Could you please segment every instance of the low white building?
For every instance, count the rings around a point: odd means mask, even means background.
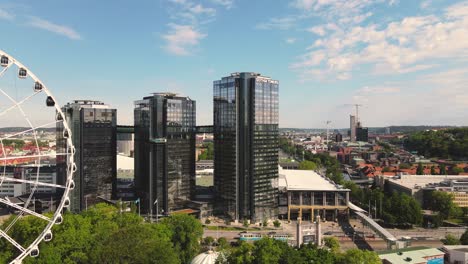
[[[42,183],[55,184],[57,183],[56,166],[54,165],[45,165],[38,167],[34,165],[26,165],[22,166],[10,166],[4,167],[4,174],[2,170],[0,177],[4,175],[5,178],[9,178],[25,180],[30,181],[37,181]],[[8,179],[4,179],[0,187],[0,197],[16,197],[25,194],[33,192],[34,185],[29,183],[16,182],[10,181]],[[52,194],[56,192],[56,188],[51,186],[37,185],[34,192],[37,193],[48,193]]]
[[[468,263],[468,245],[459,245],[447,246],[447,245],[442,248],[442,250],[447,254],[448,258],[448,263],[453,264],[464,264]]]

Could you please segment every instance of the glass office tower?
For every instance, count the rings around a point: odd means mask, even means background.
[[[236,220],[243,219],[249,219],[259,221],[277,216],[278,153],[279,145],[278,110],[278,96],[279,82],[255,73],[235,73],[214,82],[214,143],[215,147],[214,170],[214,184],[217,195],[218,206]]]
[[[135,150],[134,154],[135,160],[135,187],[141,202],[141,211],[152,215],[156,213],[156,199],[158,207],[159,214],[186,208],[186,203],[192,196],[195,184],[195,155],[196,105],[194,101],[187,97],[183,97],[170,93],[157,93],[135,102],[134,116],[135,130]]]
[[[83,100],[76,100],[62,107],[65,116],[72,133],[72,140],[76,150],[74,160],[77,166],[77,170],[74,175],[75,187],[70,194],[70,210],[74,212],[78,212],[85,209],[89,206],[102,201],[98,197],[106,199],[112,199],[115,191],[116,177],[116,109],[112,109],[107,105],[99,101]],[[66,169],[65,156],[57,156],[57,176],[59,184],[65,184],[67,174]],[[65,153],[66,141],[63,137],[63,126],[60,121],[57,126],[57,153]]]

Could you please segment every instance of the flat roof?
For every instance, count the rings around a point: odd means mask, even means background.
[[[134,158],[126,156],[121,155],[117,155],[117,169],[128,170],[134,170]]]
[[[468,177],[461,175],[401,175],[399,179],[388,179],[390,183],[400,185],[410,189],[416,189],[416,187],[422,188],[427,186],[429,184],[433,184],[442,182],[448,180],[468,180]]]
[[[278,186],[280,189],[284,189],[291,191],[297,190],[314,191],[339,191],[337,190],[346,191],[350,191],[347,189],[342,189],[332,181],[325,177],[318,174],[317,172],[309,170],[283,170],[280,166],[279,173],[279,177]]]
[[[388,253],[379,254],[379,258],[383,260],[385,259],[391,263],[397,264],[400,263],[427,263],[427,257],[439,256],[442,255],[442,259],[445,253],[439,249],[433,248],[415,248],[412,251],[410,247],[409,249],[405,250],[395,250],[394,252]],[[412,259],[409,261],[406,259]]]

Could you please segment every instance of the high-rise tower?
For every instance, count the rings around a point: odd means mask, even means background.
[[[351,142],[355,142],[356,140],[356,117],[354,115],[350,115],[350,140]]]
[[[106,199],[111,199],[115,190],[116,178],[116,109],[112,109],[107,105],[99,101],[87,100],[76,100],[62,107],[65,116],[72,133],[72,140],[76,150],[74,157],[77,169],[74,175],[75,187],[70,194],[71,205],[70,210],[74,212],[78,212],[100,201],[98,197]],[[57,180],[59,184],[65,184],[67,174],[66,161],[61,157],[57,157]],[[65,142],[63,135],[63,128],[62,123],[57,123],[57,153],[65,152],[64,146]]]
[[[276,217],[277,213],[278,154],[279,144],[278,111],[278,91],[279,85],[278,81],[255,73],[244,72],[242,73],[235,73],[214,82],[214,142],[215,146],[214,161],[214,184],[217,195],[217,200],[219,206],[236,220],[241,219],[251,219],[255,221],[260,221],[266,218]]]
[[[165,213],[184,208],[191,197],[195,183],[195,155],[196,105],[194,101],[187,97],[183,97],[172,93],[156,93],[151,96],[145,97],[141,100],[135,102],[134,116],[135,128],[134,148],[135,168],[135,187],[141,202],[141,210],[152,215],[156,213],[156,207],[159,211],[158,214]]]

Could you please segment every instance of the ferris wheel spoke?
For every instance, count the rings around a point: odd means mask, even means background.
[[[16,209],[20,210],[25,213],[32,215],[44,220],[51,222],[51,219],[41,214],[39,214],[33,211],[18,205],[13,203],[6,199],[0,198],[0,203],[10,206]]]
[[[37,94],[39,94],[36,92],[26,97],[20,101],[17,102],[11,99],[11,98],[6,92],[1,89],[0,88],[0,92],[10,99],[14,104],[8,108],[0,112],[0,116],[2,116],[9,112],[10,111],[18,107],[31,98]]]
[[[0,228],[0,236],[4,237],[7,241],[8,241],[19,250],[22,252],[26,251],[25,250],[23,247],[7,234],[3,231]]]
[[[19,69],[16,78],[33,80],[34,84],[31,90],[24,90],[21,97],[17,99],[12,97],[8,88],[0,89],[0,97],[7,99],[0,107],[0,117],[8,117],[17,110],[29,126],[22,131],[19,131],[0,137],[0,166],[4,167],[0,174],[0,186],[5,183],[29,184],[30,193],[18,204],[6,197],[0,198],[0,203],[16,211],[13,215],[7,226],[0,227],[0,240],[2,236],[19,250],[12,255],[12,263],[19,264],[27,255],[37,256],[39,252],[38,246],[45,238],[45,234],[47,234],[58,219],[55,215],[69,205],[69,198],[67,203],[64,197],[74,186],[72,178],[76,168],[74,161],[75,149],[70,137],[71,133],[69,125],[66,120],[65,115],[56,100],[44,83],[27,67],[6,52],[0,50],[1,63],[0,74],[0,79]],[[31,237],[26,238],[32,243],[26,245],[21,245],[8,235],[16,223],[22,219],[25,214],[48,222],[41,234],[35,238]],[[49,188],[57,188],[64,190],[61,203],[56,206],[54,216],[45,216],[29,209],[32,205],[37,190],[43,186]],[[47,180],[43,180],[39,171],[42,158],[56,157],[58,161],[66,163],[67,183],[63,185],[52,183],[47,183]],[[30,109],[25,109],[31,102],[35,103],[38,96],[33,97],[38,94],[46,95],[46,105],[53,108],[56,113],[55,119],[50,119],[49,123],[38,126],[33,125],[32,119],[35,115],[30,116]],[[59,143],[54,151],[45,151],[39,146],[40,140],[38,129],[49,127],[58,127],[63,126],[63,137],[65,141]],[[28,134],[32,134],[33,145],[28,152],[17,155],[7,153],[4,140]],[[34,163],[34,167],[37,167],[37,171],[30,171],[30,175],[23,179],[16,179],[10,172],[6,172],[7,165],[16,159],[24,163]]]
[[[0,139],[1,140],[12,138],[17,136],[22,135],[29,132],[34,131],[34,128],[32,128],[22,131],[16,133]],[[47,127],[54,124],[59,123],[64,121],[62,120],[59,120],[35,127],[35,129]]]
[[[41,186],[53,187],[58,188],[63,188],[61,189],[67,188],[66,186],[55,184],[48,183],[37,181],[20,179],[3,176],[0,176],[0,178],[2,181],[11,182],[24,183],[36,185]]]
[[[32,158],[50,157],[57,156],[64,156],[69,155],[66,153],[53,153],[49,154],[45,154],[33,155],[15,156],[11,156],[2,158],[0,158],[0,161],[13,160],[17,159]]]
[[[8,65],[4,67],[4,68],[0,73],[0,77],[4,75],[3,74],[13,65],[13,63],[9,63]]]

